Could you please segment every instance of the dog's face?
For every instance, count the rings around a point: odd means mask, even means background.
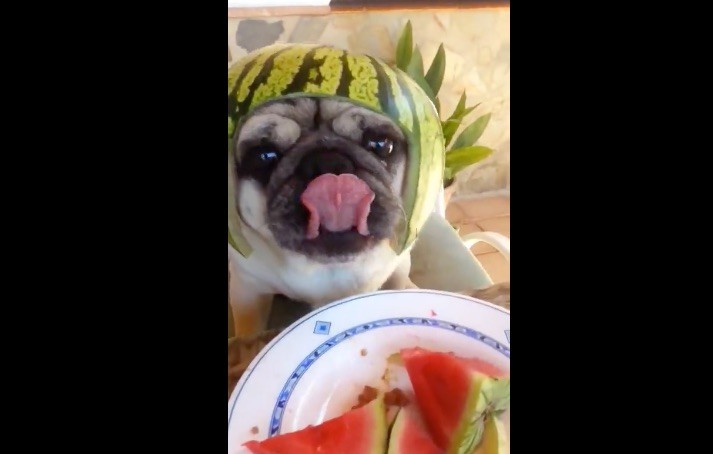
[[[302,254],[319,261],[344,261],[392,238],[403,225],[404,211],[400,200],[408,153],[407,142],[400,128],[389,118],[347,102],[321,98],[296,98],[267,104],[255,110],[237,132],[233,149],[237,187],[235,204],[242,221],[264,238],[272,240],[282,249]]]

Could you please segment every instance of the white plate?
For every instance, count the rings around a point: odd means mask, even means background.
[[[378,292],[335,302],[307,315],[293,324],[265,347],[249,366],[228,401],[228,453],[246,452],[240,446],[246,441],[295,431],[342,414],[353,406],[365,384],[385,390],[393,386],[409,389],[406,375],[392,366],[387,378],[383,377],[389,356],[403,348],[418,346],[439,351],[451,351],[460,356],[481,358],[510,373],[510,315],[507,310],[482,301],[455,294],[423,290],[392,292]],[[509,411],[505,423],[509,435]]]

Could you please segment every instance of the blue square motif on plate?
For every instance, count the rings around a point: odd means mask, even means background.
[[[315,324],[314,331],[312,331],[316,334],[328,335],[330,331],[331,327],[331,322],[319,321],[318,320]]]

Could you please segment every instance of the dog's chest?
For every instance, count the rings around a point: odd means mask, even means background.
[[[379,290],[399,266],[410,257],[408,252],[397,254],[386,241],[346,262],[320,263],[300,254],[282,251],[268,246],[248,230],[248,239],[254,246],[254,252],[246,259],[229,247],[229,257],[235,273],[239,276],[234,285],[244,288],[246,294],[281,294],[292,300],[300,301],[315,307],[358,294]]]
[[[324,265],[304,262],[295,264],[282,270],[282,293],[291,298],[306,302],[314,306],[326,304],[335,300],[361,293],[378,290],[393,272],[396,267],[397,262],[394,257],[383,257],[379,256],[365,257],[348,263]]]

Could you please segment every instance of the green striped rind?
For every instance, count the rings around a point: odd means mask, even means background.
[[[373,417],[372,433],[365,433],[364,436],[371,435],[373,444],[371,448],[371,453],[376,454],[381,454],[386,452],[388,437],[388,427],[386,419],[386,409],[382,394],[375,399],[375,400],[368,404]]]
[[[389,85],[393,97],[393,101],[395,105],[395,112],[399,117],[398,122],[407,133],[412,133],[414,126],[414,118],[410,103],[403,93],[395,72],[391,71],[392,72],[387,72]]]
[[[314,62],[320,65],[309,68],[307,75],[308,79],[303,88],[304,93],[321,95],[330,94],[336,94],[339,87],[344,69],[341,58],[345,54],[342,50],[330,48],[322,47],[315,50],[312,57]]]
[[[483,436],[480,444],[476,449],[473,454],[509,454],[509,443],[506,429],[503,423],[498,417],[493,416],[486,419],[484,426]]]
[[[411,245],[433,210],[443,181],[443,173],[445,162],[444,140],[440,121],[434,105],[420,87],[409,77],[400,70],[398,76],[401,82],[400,86],[405,99],[410,102],[414,118],[414,124],[409,143],[410,148],[409,163],[403,200],[404,205],[409,221],[408,230],[401,244],[401,249]],[[419,151],[413,149],[416,143]]]
[[[264,81],[254,89],[253,96],[250,102],[250,109],[276,97],[282,96],[295,78],[302,67],[306,55],[311,49],[307,47],[291,47],[274,55],[272,62],[273,67],[269,70]]]
[[[342,95],[353,101],[356,101],[376,111],[382,111],[382,107],[379,101],[379,91],[386,87],[380,87],[377,77],[377,70],[372,60],[365,56],[353,55],[346,55],[348,71],[351,76],[351,80],[347,88],[347,92]]]
[[[399,253],[411,245],[430,214],[437,198],[442,181],[444,164],[444,143],[440,120],[431,101],[419,86],[403,72],[393,69],[381,60],[325,46],[293,44],[278,44],[259,49],[238,61],[228,70],[228,138],[232,138],[242,119],[255,108],[266,102],[288,97],[305,96],[321,96],[341,98],[388,116],[400,125],[409,142],[409,157],[403,196],[407,221],[402,227],[397,238],[392,239],[393,248]],[[248,253],[237,225],[237,211],[229,203],[229,229],[234,247],[244,256]]]
[[[447,450],[446,454],[470,454],[482,440],[485,428],[485,417],[495,417],[509,405],[510,397],[510,378],[492,378],[473,371],[472,384],[460,422],[451,440],[451,444]]]

